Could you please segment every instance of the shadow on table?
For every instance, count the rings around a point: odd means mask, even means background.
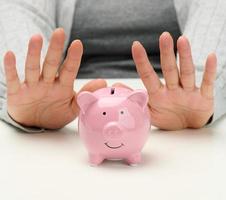
[[[170,137],[201,137],[208,138],[213,136],[216,132],[217,131],[213,128],[215,127],[203,127],[205,128],[197,129],[187,129],[175,131],[170,131],[155,129],[151,130],[151,134],[156,134],[165,136]]]
[[[168,160],[169,156],[161,153],[160,148],[163,148],[164,144],[170,145],[170,149],[172,144],[182,145],[186,148],[191,148],[188,146],[192,143],[200,144],[204,141],[206,144],[211,143],[212,139],[216,133],[216,127],[212,126],[207,128],[207,127],[200,129],[189,129],[177,131],[165,131],[156,129],[152,129],[149,140],[148,145],[150,145],[149,150],[142,153],[142,163],[135,167],[132,167],[126,164],[125,161],[117,161],[105,160],[100,166],[96,167],[107,170],[118,169],[126,169],[130,168],[132,170],[142,169],[146,168],[150,168],[150,166],[157,167],[155,166],[163,165]],[[24,134],[18,133],[17,136],[26,142],[29,142],[33,144],[44,143],[50,143],[56,145],[64,146],[70,144],[71,146],[67,148],[80,148],[81,146],[79,136],[77,130],[74,128],[69,126],[62,129],[52,131],[48,130],[42,133],[30,134]],[[159,148],[157,147],[161,142],[161,146]]]
[[[79,143],[79,136],[77,130],[70,127],[64,127],[64,128],[56,130],[45,130],[44,132],[34,133],[27,133],[19,131],[14,131],[16,137],[14,136],[17,140],[24,142],[28,142],[37,145],[41,143],[57,145],[65,145],[75,143],[73,144]]]

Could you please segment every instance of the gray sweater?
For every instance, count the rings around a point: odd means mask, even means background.
[[[125,0],[121,1],[113,0],[77,0],[73,19],[73,23],[71,33],[71,42],[76,38],[78,38],[82,40],[84,47],[84,54],[78,76],[80,78],[136,78],[138,77],[132,57],[131,52],[131,45],[133,41],[138,40],[144,45],[147,50],[148,54],[151,58],[152,63],[156,70],[160,72],[160,58],[159,45],[158,43],[160,34],[166,30],[171,33],[175,41],[180,35],[180,31],[173,0],[161,0],[161,5],[158,0],[144,0],[140,1],[134,0]]]
[[[18,124],[11,119],[7,113],[6,98],[6,89],[3,65],[3,56],[6,51],[10,49],[16,53],[17,57],[17,65],[20,78],[22,81],[24,78],[24,63],[27,49],[26,46],[31,35],[37,33],[42,33],[44,40],[44,46],[42,55],[45,55],[49,39],[52,32],[56,27],[63,27],[68,35],[65,50],[67,46],[70,38],[71,29],[73,21],[73,16],[77,1],[75,0],[37,0],[1,0],[0,3],[0,58],[0,118],[8,123],[13,125],[25,131],[30,132],[40,131],[41,130],[28,129]],[[226,38],[226,11],[226,0],[212,0],[208,1],[204,0],[174,0],[174,4],[176,11],[177,17],[181,32],[188,37],[191,42],[192,49],[194,60],[197,70],[197,80],[200,82],[204,64],[207,54],[211,52],[216,52],[218,59],[218,74],[215,89],[215,108],[213,122],[223,116],[226,112]]]

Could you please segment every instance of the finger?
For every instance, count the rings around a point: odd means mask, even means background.
[[[206,97],[207,98],[213,98],[214,88],[214,82],[216,77],[217,59],[215,54],[213,53],[207,57],[207,59],[205,67],[205,71],[204,73],[202,82],[201,87],[201,92],[202,96]]]
[[[59,28],[54,31],[50,40],[50,42],[46,57],[44,61],[42,74],[42,78],[45,83],[50,84],[55,80],[56,75],[58,68],[60,64],[64,46],[65,36],[64,30],[61,28]]]
[[[195,86],[195,69],[192,58],[191,49],[189,42],[187,38],[183,36],[182,36],[178,39],[177,43],[177,47],[179,54],[180,72],[180,79],[182,86],[185,90],[190,91],[194,90]]]
[[[133,89],[126,85],[122,83],[117,82],[119,83],[115,83],[111,86],[116,87],[122,87],[130,90],[134,90]]]
[[[39,35],[35,35],[31,37],[31,38],[28,45],[28,51],[25,66],[25,80],[28,85],[32,85],[36,84],[39,80],[40,72],[40,60],[42,45],[43,41],[41,36]]]
[[[145,86],[148,91],[148,93],[153,93],[157,92],[160,88],[161,87],[161,83],[150,62],[149,61],[147,54],[144,48],[139,41],[135,41],[132,46],[132,53],[133,57],[136,67],[137,71]]]
[[[74,40],[68,50],[67,56],[62,66],[59,79],[60,79],[60,83],[65,86],[72,87],[73,89],[73,84],[78,72],[81,61],[82,56],[83,52],[83,48],[82,44],[80,40]]]
[[[6,53],[4,59],[4,64],[6,76],[7,94],[15,94],[19,91],[20,87],[20,83],[16,68],[16,60],[15,56],[13,52],[10,51]]]
[[[95,79],[97,80],[92,80],[85,84],[80,90],[77,95],[80,93],[84,91],[88,91],[93,92],[97,90],[102,88],[107,87],[107,82],[105,80],[101,79]],[[76,96],[76,95],[75,95],[72,102],[72,108],[73,112],[77,115],[79,114],[79,107],[77,103]]]
[[[88,91],[93,92],[97,90],[102,88],[107,87],[107,82],[103,79],[95,79],[97,80],[92,80],[90,81],[82,87],[78,93],[82,92],[83,91]]]
[[[175,56],[173,40],[171,36],[168,32],[164,32],[160,37],[159,40],[160,54],[161,66],[164,78],[165,78],[167,88],[171,90],[175,89],[179,87],[179,75]]]

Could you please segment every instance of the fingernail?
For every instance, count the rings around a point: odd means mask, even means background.
[[[166,36],[171,36],[171,34],[169,32],[165,31],[160,35],[163,36],[165,35]]]

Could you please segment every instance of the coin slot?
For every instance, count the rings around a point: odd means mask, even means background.
[[[112,96],[115,92],[115,88],[111,88],[111,94]]]

